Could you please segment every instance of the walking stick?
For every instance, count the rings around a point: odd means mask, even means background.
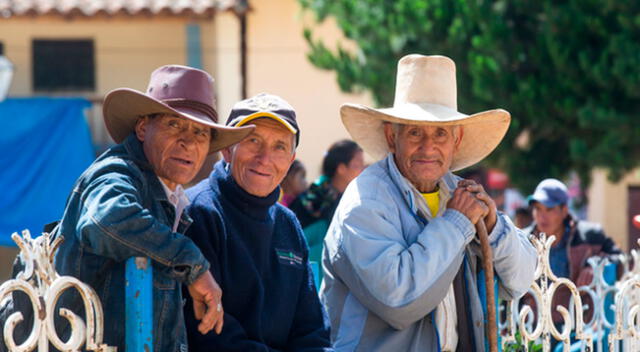
[[[487,230],[483,219],[480,219],[476,224],[476,230],[481,244],[482,262],[482,266],[485,272],[486,299],[487,303],[487,323],[485,327],[486,334],[488,339],[489,349],[490,352],[497,352],[497,335],[496,312],[495,300],[493,260],[492,251],[489,242]]]

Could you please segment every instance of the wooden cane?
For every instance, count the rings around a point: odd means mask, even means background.
[[[488,339],[489,349],[490,352],[497,352],[497,335],[496,312],[495,299],[494,280],[493,257],[488,237],[488,233],[483,219],[480,219],[476,224],[476,230],[481,244],[482,262],[482,266],[485,272],[486,299],[487,303],[487,323],[485,327],[485,331]]]

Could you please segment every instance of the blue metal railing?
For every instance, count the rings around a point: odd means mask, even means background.
[[[151,262],[149,258],[141,257],[132,257],[127,260],[126,265],[126,293],[125,297],[126,343],[126,352],[153,351],[153,275]]]

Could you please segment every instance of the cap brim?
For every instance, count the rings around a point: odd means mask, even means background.
[[[173,108],[137,90],[126,88],[120,88],[107,93],[103,105],[103,114],[106,127],[113,140],[117,143],[121,143],[130,133],[134,131],[137,120],[140,116],[156,113],[174,114],[194,121],[214,129],[216,132],[211,141],[209,149],[210,154],[239,142],[253,131],[254,126],[234,127],[222,125],[211,121],[209,117],[194,110],[179,108]]]
[[[535,203],[539,203],[543,205],[547,208],[553,208],[557,206],[566,204],[560,201],[555,201],[544,198],[538,197],[536,199],[535,194],[527,197],[528,205],[532,205]]]
[[[291,133],[296,134],[298,133],[297,129],[292,125],[288,122],[287,122],[285,118],[277,114],[268,112],[257,112],[255,113],[244,117],[237,122],[233,122],[233,126],[239,127],[245,125],[249,122],[256,119],[265,117],[270,118],[280,123],[286,127]]]
[[[454,155],[451,166],[452,171],[463,169],[479,162],[489,155],[498,145],[507,132],[510,122],[510,114],[502,109],[489,110],[471,115],[466,115],[446,107],[434,104],[406,104],[402,107],[383,109],[374,109],[358,104],[343,104],[340,110],[342,120],[344,125],[351,136],[370,156],[377,160],[384,158],[389,151],[384,133],[383,123],[388,122],[404,124],[441,126],[446,125],[460,125],[464,126],[462,141]]]

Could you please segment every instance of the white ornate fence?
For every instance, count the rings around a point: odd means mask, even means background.
[[[518,351],[529,351],[530,342],[541,344],[543,351],[551,351],[552,339],[559,341],[564,351],[569,351],[572,346],[583,351],[623,351],[640,351],[640,252],[635,250],[620,259],[625,269],[621,279],[612,284],[605,280],[605,272],[608,263],[607,259],[593,258],[588,261],[594,270],[594,279],[588,286],[578,287],[568,279],[556,277],[550,268],[549,259],[550,248],[555,238],[543,236],[531,239],[538,253],[538,260],[534,282],[529,291],[538,308],[534,309],[520,300],[505,302],[502,314],[505,318],[499,321],[499,330],[503,349],[521,339]],[[23,331],[30,331],[27,339],[18,345],[13,338],[14,331],[23,321],[23,315],[16,311],[8,317],[3,328],[5,346],[11,351],[48,351],[49,343],[61,351],[84,351],[115,352],[115,348],[103,344],[103,311],[98,297],[91,287],[72,277],[58,275],[53,266],[54,253],[63,239],[59,237],[53,241],[47,232],[34,240],[25,229],[21,238],[16,232],[11,237],[20,247],[24,268],[14,279],[7,281],[0,286],[0,302],[16,291],[20,291],[28,297],[34,312],[33,325],[30,330],[26,327],[20,326]],[[57,313],[69,322],[72,335],[65,341],[61,340],[54,327],[55,309],[58,300],[66,289],[74,289],[81,295],[86,314],[86,322],[68,309],[62,308]],[[565,286],[571,294],[569,309],[552,305],[552,299],[559,288]],[[591,296],[593,315],[590,321],[585,322],[581,294]],[[561,314],[563,321],[559,330],[552,319],[553,309]],[[604,338],[604,331],[609,331],[608,338]]]
[[[23,316],[21,312],[15,312],[8,317],[3,328],[4,338],[4,343],[8,350],[21,352],[32,351],[37,347],[39,352],[47,352],[50,343],[57,349],[63,351],[77,351],[84,350],[106,352],[116,352],[115,348],[102,344],[103,334],[103,313],[101,304],[97,295],[92,288],[73,277],[58,275],[52,262],[57,248],[62,241],[62,237],[56,238],[52,243],[50,235],[46,233],[34,239],[31,238],[29,231],[24,230],[21,237],[15,232],[11,238],[19,245],[24,266],[24,270],[19,273],[16,278],[5,282],[0,286],[0,301],[4,300],[15,291],[21,291],[29,298],[34,312],[33,325],[30,330],[24,326],[19,326],[23,321]],[[71,329],[70,337],[65,341],[61,340],[54,328],[55,308],[59,298],[67,289],[74,289],[82,296],[86,317],[86,322],[79,316],[67,309],[61,308],[58,314],[69,322]],[[13,334],[16,327],[30,332],[26,340],[19,344],[14,341]]]
[[[633,250],[630,256],[623,255],[619,258],[625,269],[625,273],[617,282],[609,283],[605,278],[605,270],[610,270],[609,261],[605,258],[591,258],[587,263],[593,268],[594,276],[592,282],[586,286],[578,287],[568,279],[556,277],[552,271],[549,262],[549,253],[555,238],[543,236],[531,239],[538,253],[538,260],[534,282],[528,292],[537,307],[533,309],[523,300],[503,302],[501,314],[504,318],[498,323],[503,349],[518,343],[517,348],[510,350],[529,351],[529,343],[542,344],[542,351],[551,351],[552,338],[560,344],[563,351],[575,350],[586,351],[612,351],[640,351],[640,264],[640,252]],[[569,310],[562,306],[552,306],[552,299],[560,287],[566,287],[570,293]],[[553,324],[552,311],[557,311],[562,317],[562,324]],[[585,311],[589,308],[594,312],[590,321],[585,322]],[[593,308],[583,304],[583,297],[589,296]],[[608,339],[603,338],[608,331]]]

